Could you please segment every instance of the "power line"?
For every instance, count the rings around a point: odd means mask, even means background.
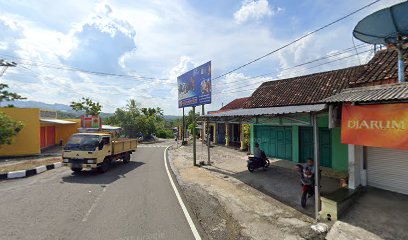
[[[113,95],[124,96],[133,97],[133,95],[127,93],[113,92],[109,92],[103,91],[105,92],[97,91],[92,91],[92,93],[94,93],[104,95]],[[29,70],[30,74],[34,75],[34,77],[38,78],[42,75],[41,74],[29,68],[19,65],[18,68],[20,68],[28,72]],[[172,99],[169,97],[163,98],[163,97],[145,96],[142,97],[144,98],[153,99],[157,98],[164,99]],[[81,96],[88,93],[80,92],[76,91],[78,90],[70,91],[75,93],[73,94],[81,95]],[[45,78],[49,78],[50,77],[44,76]]]
[[[353,54],[341,58],[335,59],[333,60],[309,67],[305,69],[300,70],[295,72],[291,72],[290,74],[284,74],[280,76],[282,77],[288,76],[303,72],[306,70],[314,69],[315,68],[335,62],[350,58],[355,56],[358,54]],[[237,88],[230,89],[228,90],[233,90],[244,87],[250,86],[254,83],[247,85],[241,85]],[[360,53],[360,54],[365,53],[372,51],[371,49]],[[255,79],[253,78],[247,78],[250,79]],[[226,93],[224,92],[218,92],[221,93]],[[261,81],[262,83],[262,80]]]
[[[39,67],[70,71],[79,72],[95,75],[102,76],[120,77],[123,78],[130,78],[138,80],[160,80],[164,81],[170,79],[165,79],[154,77],[150,77],[134,75],[118,74],[116,73],[102,72],[87,70],[75,67],[64,65],[60,65],[49,63],[40,62],[13,56],[9,55],[3,55],[1,56],[21,60],[26,62],[23,62],[17,64]]]
[[[281,68],[281,72],[289,70],[306,65],[323,60],[331,58],[337,56],[341,55],[354,50],[354,47],[350,47],[335,53],[322,57],[315,59],[302,63],[289,67],[282,69]],[[242,78],[234,81],[226,82],[222,82],[214,84],[214,86],[221,86],[237,82],[240,82],[244,80],[248,80],[263,77],[274,74],[276,72],[270,72],[262,74],[253,77],[247,78]],[[362,48],[371,47],[370,45],[366,44],[363,43],[356,46],[356,48]]]
[[[346,59],[357,55],[358,54],[355,54],[348,56],[338,59],[333,60],[328,62],[313,66],[309,68],[300,71],[309,70],[318,67],[328,64],[338,61]],[[233,91],[219,92],[212,94],[214,95],[225,94],[229,94],[254,90],[258,89],[260,87],[255,87],[257,88],[245,89],[237,91]],[[254,84],[249,84],[251,85],[241,86],[237,88],[229,89],[230,90],[236,90],[253,85]],[[282,76],[276,79],[277,80],[281,79],[283,77],[291,75],[292,74],[285,74],[287,75],[282,75]],[[371,49],[363,52],[360,52],[360,54],[365,53],[373,51]],[[273,81],[272,79],[268,81]],[[262,83],[262,82],[263,81],[259,82]],[[266,82],[268,82],[267,80]]]
[[[366,8],[371,6],[381,1],[382,0],[376,0],[342,17],[323,26],[304,35],[268,53],[259,57],[240,66],[233,69],[214,78],[212,79],[214,80],[225,76],[240,69],[245,67],[262,59],[279,51],[309,36],[326,28],[349,17],[356,13],[361,11]]]

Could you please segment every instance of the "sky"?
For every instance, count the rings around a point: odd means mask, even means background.
[[[0,83],[8,84],[10,89],[31,100],[52,103],[68,104],[83,97],[89,97],[103,104],[103,112],[114,112],[116,108],[124,107],[129,99],[134,99],[143,107],[161,107],[166,115],[182,115],[177,99],[177,76],[208,61],[212,61],[212,74],[213,78],[267,53],[297,38],[368,4],[374,0],[233,0],[174,0],[170,1],[158,0],[72,0],[68,1],[56,0],[18,1],[0,0],[0,59],[18,62],[17,67],[11,68],[0,78]],[[206,105],[206,110],[216,110],[236,98],[249,96],[262,82],[353,66],[367,62],[373,55],[373,46],[366,46],[352,37],[352,31],[359,20],[373,12],[400,2],[402,0],[382,0],[374,5],[257,62],[213,81],[212,105]],[[88,71],[109,73],[134,77],[103,76],[67,69],[80,69]],[[326,59],[294,68],[292,67],[322,57]],[[354,46],[358,49],[341,54],[343,50]]]

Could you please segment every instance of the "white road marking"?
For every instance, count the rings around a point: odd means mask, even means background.
[[[106,192],[108,186],[107,186],[105,187],[104,187],[102,191],[95,200],[88,211],[87,212],[83,219],[82,218],[82,222],[86,222],[88,219],[88,218],[94,209],[97,205],[104,192]]]
[[[167,146],[164,152],[164,159],[166,170],[168,176],[173,189],[175,193],[179,203],[187,220],[191,230],[196,240],[201,240],[201,238],[193,221],[182,199],[178,190],[175,185],[170,173],[167,162],[167,151],[170,146]]]
[[[140,145],[137,147],[144,148],[164,148],[169,146],[167,145]]]

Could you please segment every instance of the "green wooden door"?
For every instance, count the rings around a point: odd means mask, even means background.
[[[320,140],[319,144],[320,150],[319,148],[320,154],[320,165],[322,166],[331,168],[332,167],[331,160],[331,133],[330,129],[324,128],[320,128],[319,131],[319,138],[320,136],[319,142]]]
[[[313,139],[313,128],[309,127],[301,127],[299,130],[299,161],[303,163],[309,158],[314,158],[314,152],[313,148],[314,144]],[[331,133],[330,129],[324,128],[319,128],[319,143],[320,161],[320,165],[326,167],[331,167]]]
[[[292,156],[292,142],[291,127],[284,127],[262,126],[255,126],[255,142],[259,143],[261,149],[264,150],[267,156],[272,157],[283,159],[291,160]]]
[[[313,141],[313,129],[310,127],[300,127],[299,130],[299,161],[302,163],[307,162],[305,161],[309,158],[314,158]]]

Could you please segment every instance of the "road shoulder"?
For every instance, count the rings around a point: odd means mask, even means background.
[[[169,161],[188,203],[197,217],[201,225],[210,239],[271,239],[271,236],[276,239],[323,239],[324,237],[314,232],[310,227],[314,221],[313,219],[292,208],[287,206],[238,180],[233,177],[218,173],[209,171],[203,168],[193,167],[191,158],[185,150],[186,146],[177,149],[173,147],[169,152]]]

